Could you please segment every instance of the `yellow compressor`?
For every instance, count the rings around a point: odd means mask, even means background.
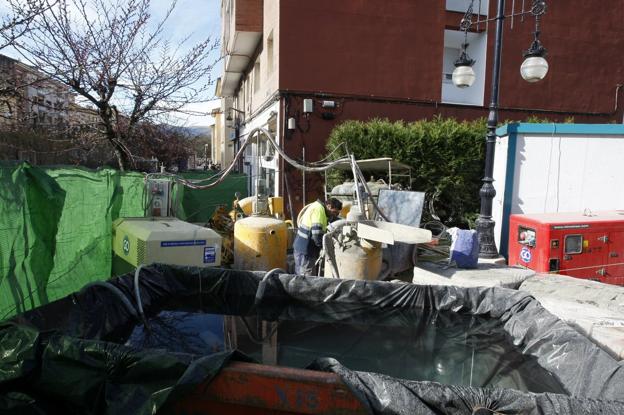
[[[260,195],[253,200],[253,211],[252,216],[236,220],[234,228],[234,268],[242,270],[267,271],[276,268],[286,269],[287,261],[288,228],[286,223],[276,217],[283,217],[283,201],[279,198],[267,198]]]

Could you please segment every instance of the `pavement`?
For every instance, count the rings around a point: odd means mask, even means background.
[[[490,287],[495,286],[513,289],[518,289],[525,280],[535,275],[534,271],[526,269],[508,267],[494,261],[486,261],[479,262],[477,269],[459,269],[455,267],[449,267],[446,261],[440,262],[419,262],[414,269],[413,280],[413,284],[430,285],[452,285],[466,287],[474,287],[481,286]]]
[[[419,262],[414,269],[412,283],[423,285],[450,285],[464,287],[499,287],[522,290],[531,294],[550,312],[591,340],[624,364],[624,287],[604,284],[592,281],[551,274],[537,274],[532,270],[507,266],[499,260],[480,260],[478,269],[460,269],[448,266],[447,261]]]

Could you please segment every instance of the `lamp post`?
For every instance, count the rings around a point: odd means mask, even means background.
[[[505,0],[498,0],[496,17],[492,20],[496,21],[494,52],[492,75],[491,94],[487,124],[486,145],[486,156],[483,183],[479,193],[481,201],[479,217],[476,222],[477,231],[479,236],[480,250],[479,257],[484,258],[495,258],[499,256],[494,237],[494,229],[495,223],[492,217],[492,206],[496,191],[493,185],[493,174],[496,138],[496,130],[498,122],[499,90],[503,27],[505,17]],[[546,52],[539,39],[540,31],[540,18],[546,11],[546,2],[542,0],[533,0],[530,10],[519,14],[531,14],[535,17],[536,25],[533,42],[528,50],[524,54],[525,60],[520,68],[521,75],[527,82],[536,82],[544,78],[548,71],[548,62],[544,59]],[[471,86],[476,76],[471,66],[476,62],[468,56],[467,33],[473,23],[473,0],[460,23],[460,29],[464,31],[465,41],[462,45],[462,52],[459,58],[455,63],[456,68],[453,73],[453,83],[460,88],[465,88]]]
[[[204,170],[207,170],[208,168],[208,147],[209,147],[208,143],[205,143],[204,146]]]

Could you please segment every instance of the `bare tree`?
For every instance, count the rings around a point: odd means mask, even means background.
[[[174,47],[164,37],[165,24],[176,6],[177,1],[173,1],[162,20],[150,23],[150,0],[58,0],[54,4],[47,0],[47,7],[30,21],[28,30],[20,38],[13,41],[13,45],[29,64],[52,78],[64,83],[80,96],[94,105],[101,120],[101,132],[113,146],[120,169],[133,166],[132,141],[138,138],[138,131],[146,120],[156,124],[160,117],[173,112],[184,112],[186,105],[207,100],[210,74],[215,62],[211,61],[211,52],[216,49],[217,43],[208,38],[194,45],[188,45],[188,37]],[[30,15],[29,0],[10,0],[14,15],[23,17]]]
[[[47,2],[44,0],[25,0],[22,4],[18,4],[13,0],[7,0],[8,4],[13,12],[6,15],[0,15],[0,50],[11,44],[18,38],[28,31],[31,23],[34,18],[40,14],[55,2]]]

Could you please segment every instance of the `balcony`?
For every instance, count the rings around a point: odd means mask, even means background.
[[[222,96],[232,96],[238,87],[241,78],[248,66],[262,37],[263,21],[263,0],[225,0],[222,4],[222,20],[223,26],[222,38],[223,52],[225,64],[221,88]]]

